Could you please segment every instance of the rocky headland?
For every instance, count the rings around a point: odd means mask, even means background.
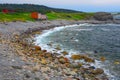
[[[113,15],[111,13],[105,12],[98,12],[93,15],[95,16],[93,16],[95,20],[104,21],[113,20]]]

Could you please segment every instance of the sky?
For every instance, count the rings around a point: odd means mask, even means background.
[[[15,4],[13,3],[22,4],[26,3],[29,4],[33,4],[44,5],[49,7],[58,8],[69,9],[81,11],[88,12],[98,12],[102,11],[109,12],[120,12],[120,0],[0,0],[0,3],[11,3]]]

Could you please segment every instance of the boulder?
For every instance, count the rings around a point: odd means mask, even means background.
[[[60,59],[59,57],[59,62],[63,64],[67,62],[65,60],[62,56]]]
[[[69,62],[68,58],[62,57],[63,56],[59,57],[58,61],[62,64],[68,63]]]
[[[41,50],[41,47],[36,45],[34,47],[36,51],[39,50]]]
[[[105,12],[98,12],[94,14],[93,18],[96,20],[100,21],[104,21],[113,20],[113,17],[111,13]]]
[[[99,68],[97,68],[97,69],[92,71],[92,73],[96,75],[103,74],[104,72],[104,70]]]
[[[69,54],[67,53],[69,52],[64,51],[62,53],[64,56]]]

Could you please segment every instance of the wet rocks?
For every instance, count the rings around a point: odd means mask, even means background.
[[[84,58],[85,62],[94,63],[95,62],[94,59],[87,57]]]
[[[94,66],[90,66],[89,69],[95,69],[95,67]]]
[[[120,63],[120,61],[116,60],[115,59],[114,64],[119,65]]]
[[[42,50],[42,52],[47,52],[47,50]]]
[[[64,56],[69,54],[67,53],[69,52],[64,51],[62,52],[61,52]]]
[[[76,55],[73,55],[70,57],[74,60],[81,60],[82,59],[86,62],[90,62],[91,63],[95,62],[94,59],[91,58],[85,55],[75,54]]]
[[[83,64],[81,63],[75,63],[75,61],[72,65],[71,63],[69,67],[71,68],[78,69],[81,67],[82,67]]]
[[[104,72],[104,70],[99,68],[94,69],[96,70],[92,70],[92,73],[96,75],[103,74]]]
[[[54,49],[58,50],[61,50],[60,46],[58,46]]]
[[[45,58],[49,58],[49,60],[52,56],[53,57],[51,53],[47,52],[45,52],[44,55]]]
[[[35,47],[34,45],[35,50],[38,51],[36,50],[41,50],[41,47],[36,45]]]
[[[100,59],[103,63],[106,59],[105,57],[100,57]]]
[[[78,60],[83,59],[83,56],[81,55],[74,54],[76,55],[72,55],[71,58],[74,60]]]
[[[63,57],[59,57],[58,61],[63,64],[67,63],[68,62],[70,61],[68,59]]]

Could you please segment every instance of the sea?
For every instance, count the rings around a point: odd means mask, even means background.
[[[62,51],[66,51],[70,54],[65,57],[69,57],[73,54],[86,54],[95,59],[95,63],[90,65],[94,65],[95,67],[104,69],[104,70],[107,75],[109,79],[110,80],[120,80],[120,24],[91,24],[85,23],[83,24],[79,24],[69,25],[53,28],[55,29],[45,30],[41,33],[43,34],[38,35],[34,38],[35,42],[34,43],[42,47],[42,49],[45,49],[50,52],[55,53],[61,54]],[[104,57],[106,60],[104,62],[99,59],[102,57]],[[57,50],[55,49],[59,47],[62,50]]]

